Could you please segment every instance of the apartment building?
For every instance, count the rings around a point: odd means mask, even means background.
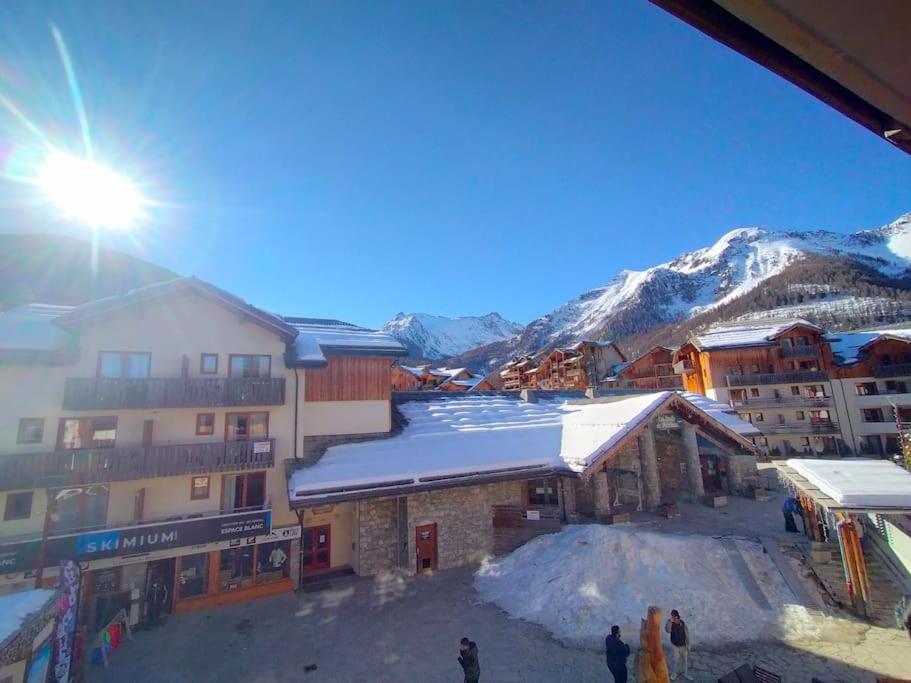
[[[137,621],[144,614],[148,587],[157,579],[168,588],[163,612],[181,612],[293,590],[306,566],[328,552],[320,546],[323,527],[333,520],[333,510],[291,511],[282,461],[299,456],[307,435],[390,432],[391,420],[389,369],[393,358],[406,352],[399,343],[384,335],[334,321],[284,318],[253,307],[229,293],[194,278],[182,278],[73,308],[32,304],[0,314],[0,503],[4,516],[0,531],[0,593],[53,584],[60,560],[75,559],[83,567],[81,623],[94,631],[122,607]]]
[[[911,326],[880,330],[831,333],[826,336],[835,361],[831,375],[831,383],[838,412],[846,417],[843,438],[858,456],[886,457],[901,453],[900,432],[911,429]]]
[[[682,378],[674,372],[673,361],[674,350],[667,347],[656,346],[630,362],[616,364],[611,375],[604,379],[603,384],[606,388],[646,389],[652,390],[669,389],[679,389],[683,387]]]
[[[499,373],[503,390],[539,389],[550,390],[573,390],[599,387],[603,385],[605,378],[611,376],[616,365],[627,362],[625,356],[613,342],[591,341],[581,341],[569,347],[555,349],[545,354],[521,356],[507,363]]]
[[[804,320],[788,319],[717,325],[687,341],[674,353],[675,371],[682,376],[684,389],[707,396],[736,408],[740,417],[757,427],[762,435],[754,438],[756,444],[769,454],[775,456],[848,454],[851,449],[842,437],[842,417],[834,400],[830,374],[834,364],[831,349],[820,328]]]

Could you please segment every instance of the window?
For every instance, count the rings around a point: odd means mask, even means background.
[[[905,381],[893,380],[889,380],[885,382],[886,393],[901,394],[908,393],[907,388],[907,384]]]
[[[218,370],[218,354],[208,353],[202,353],[200,359],[200,374],[217,374]]]
[[[41,443],[43,439],[44,418],[21,418],[18,423],[17,444],[26,444]]]
[[[51,532],[59,532],[86,529],[105,525],[107,516],[109,489],[108,485],[93,485],[92,486],[65,488],[50,492],[49,509]]]
[[[812,423],[817,424],[821,423],[823,424],[827,424],[831,422],[831,418],[830,414],[828,410],[815,410],[810,412],[810,419]]]
[[[756,443],[760,446],[766,447],[768,446],[768,442],[767,437],[757,437],[756,439]]]
[[[104,378],[149,378],[151,354],[147,352],[119,352],[103,351],[99,353],[98,376]]]
[[[867,382],[865,383],[859,383],[855,385],[855,392],[857,396],[877,395],[878,393],[877,386],[875,382]]]
[[[798,336],[796,339],[796,346],[800,347],[801,346],[808,346],[809,344],[808,337],[806,336]]]
[[[241,377],[246,378],[269,377],[271,369],[271,356],[267,355],[241,355],[231,354],[229,357],[229,376],[237,378]]]
[[[256,550],[256,584],[268,583],[288,578],[290,566],[290,541],[276,541],[255,546]]]
[[[4,517],[4,521],[27,519],[31,516],[33,493],[32,491],[8,493],[5,502]]]
[[[793,347],[793,343],[791,338],[787,337],[783,337],[781,340],[782,347],[788,349]]]
[[[805,419],[805,412],[801,410],[797,410],[799,411],[796,411],[796,419],[799,421],[804,421]]]
[[[256,472],[233,475],[224,475],[222,479],[222,503],[221,507],[223,512],[241,511],[245,509],[260,508],[265,504],[265,472]]]
[[[178,599],[189,598],[204,595],[208,592],[208,579],[209,557],[208,552],[199,554],[182,556],[178,558],[178,568],[177,595]]]
[[[799,396],[800,394],[800,390],[799,386],[792,386],[790,387],[791,395],[795,396]]]
[[[785,423],[785,415],[781,414],[777,414],[779,424],[784,425]]]
[[[754,362],[751,366],[751,373],[755,374],[759,374],[761,372],[761,368],[759,364]]]
[[[558,504],[558,497],[556,483],[556,479],[534,479],[528,481],[528,499],[529,505],[537,505],[541,506]]]
[[[194,476],[191,480],[191,500],[208,499],[210,494],[210,476]]]
[[[804,393],[805,397],[810,398],[827,398],[824,385],[807,385],[804,389]]]
[[[249,587],[253,585],[254,554],[256,545],[249,545],[241,547],[227,549],[220,552],[219,563],[219,590],[223,592],[236,590]]]
[[[92,417],[88,418],[61,418],[58,437],[59,448],[65,450],[85,448],[110,448],[114,446],[116,439],[117,417]]]
[[[862,412],[863,422],[884,422],[883,411],[879,408],[874,408],[872,409],[863,409]]]
[[[229,413],[226,415],[225,436],[225,441],[241,440],[253,438],[264,438],[268,437],[268,412],[253,412],[251,413]]]
[[[727,368],[727,375],[738,376],[743,374],[741,366],[733,366]]]
[[[750,390],[750,394],[752,398],[758,398],[760,394],[759,389],[757,388],[751,388]]]
[[[886,452],[890,454],[898,454],[902,453],[901,445],[900,445],[898,437],[894,436],[886,436]]]
[[[810,447],[810,438],[808,437],[801,437],[801,446],[807,451]]]
[[[756,422],[762,422],[764,421],[764,417],[763,413],[755,413],[754,416],[753,421]]]
[[[215,413],[201,413],[196,415],[196,435],[214,435]]]

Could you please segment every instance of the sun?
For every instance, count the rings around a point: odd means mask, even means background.
[[[94,228],[110,230],[128,230],[142,217],[145,200],[133,182],[106,166],[90,160],[82,159],[58,152],[54,152],[47,157],[38,170],[35,179],[36,184],[47,197],[66,217],[75,219]]]

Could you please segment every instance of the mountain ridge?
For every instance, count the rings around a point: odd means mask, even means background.
[[[420,313],[407,313],[401,312],[379,329],[399,339],[408,349],[410,357],[431,360],[440,360],[495,341],[501,341],[517,335],[524,329],[522,325],[506,320],[495,311],[481,316],[465,316],[451,317]]]

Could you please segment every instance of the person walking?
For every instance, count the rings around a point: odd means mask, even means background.
[[[626,661],[630,654],[630,649],[629,645],[622,642],[620,628],[617,624],[611,627],[611,633],[605,639],[605,646],[606,664],[612,675],[615,683],[627,683],[627,670]]]
[[[792,496],[787,496],[782,507],[782,511],[785,521],[785,528],[786,532],[795,533],[799,532],[794,519],[794,513],[800,512],[800,508],[798,500]]]
[[[458,660],[464,671],[464,683],[478,683],[480,674],[480,668],[478,656],[478,649],[476,643],[468,639],[467,637],[463,637],[460,642],[459,650],[460,654]]]
[[[162,608],[166,603],[168,599],[168,591],[160,576],[156,574],[153,578],[146,597],[147,603],[147,618],[149,627],[154,627],[158,624]]]
[[[694,680],[688,673],[688,652],[691,645],[691,639],[685,622],[680,616],[678,610],[674,609],[665,626],[666,632],[670,634],[670,638],[674,654],[670,679],[675,681],[679,674],[686,680]]]

